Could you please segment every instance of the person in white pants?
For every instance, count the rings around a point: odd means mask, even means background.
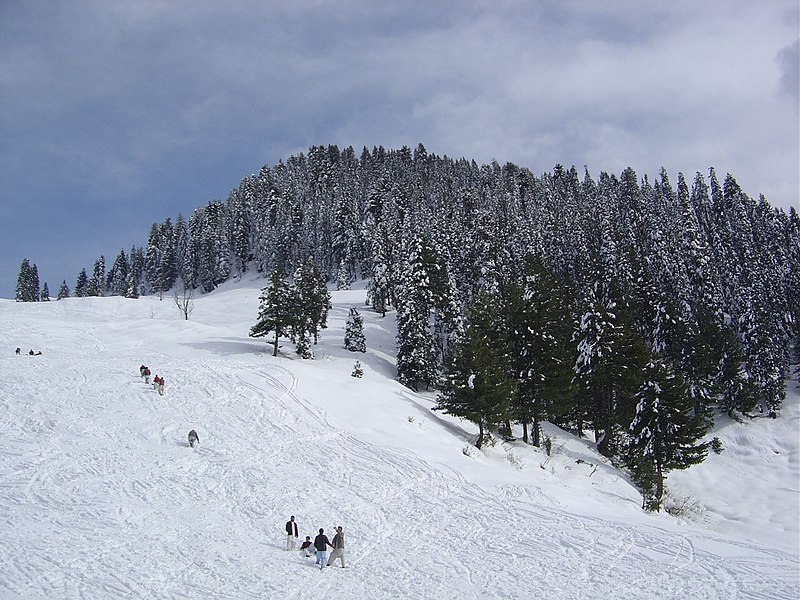
[[[290,551],[295,549],[295,545],[298,537],[298,530],[294,515],[291,515],[290,520],[286,522],[287,544],[286,550]]]
[[[330,566],[337,559],[341,559],[341,567],[345,568],[344,546],[345,548],[343,528],[340,526],[336,528],[336,533],[332,541],[333,550],[331,553],[326,566]]]

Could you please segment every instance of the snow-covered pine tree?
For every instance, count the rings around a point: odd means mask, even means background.
[[[521,285],[513,283],[506,288],[507,299],[505,309],[511,363],[517,386],[517,392],[514,397],[514,417],[523,425],[523,440],[536,446],[540,445],[540,422],[547,419],[566,415],[570,409],[572,367],[575,363],[574,347],[570,340],[569,316],[572,303],[565,290],[544,267],[539,260],[529,256],[526,260],[525,276]],[[532,425],[530,438],[528,427]]]
[[[38,271],[35,265],[31,265],[29,259],[25,258],[21,264],[17,282],[15,298],[17,302],[35,302],[39,301],[39,294]]]
[[[427,388],[437,380],[437,370],[435,354],[429,323],[429,318],[433,300],[430,285],[430,280],[423,251],[424,245],[419,237],[410,242],[408,259],[403,262],[402,281],[396,301],[397,307],[397,381],[417,392],[420,382]]]
[[[481,290],[468,310],[464,336],[456,343],[453,361],[445,374],[442,388],[437,397],[436,409],[451,415],[466,419],[476,424],[480,431],[475,445],[480,449],[494,430],[509,418],[515,385],[509,374],[509,361],[505,350],[507,342],[503,338],[502,318],[497,311],[497,298]]]
[[[134,299],[139,298],[139,286],[137,283],[135,275],[132,270],[128,275],[126,282],[124,297]]]
[[[128,290],[128,280],[129,264],[124,249],[121,249],[107,275],[107,287],[112,295],[121,296],[125,296]]]
[[[162,246],[161,231],[157,223],[152,223],[144,258],[144,274],[146,282],[146,292],[153,292],[160,295],[165,291],[164,282],[159,279],[159,267],[161,263]]]
[[[344,345],[347,350],[353,352],[366,352],[366,344],[363,329],[363,319],[355,307],[351,307],[347,318],[344,341]]]
[[[57,296],[57,300],[61,300],[70,297],[70,291],[67,285],[65,280],[63,280],[61,285]]]
[[[85,268],[82,268],[77,278],[76,283],[74,289],[74,293],[75,297],[86,297],[88,294],[89,279],[86,272]]]
[[[338,291],[349,290],[351,286],[351,275],[344,259],[342,259],[339,264],[336,274],[336,288]]]
[[[233,262],[232,267],[234,273],[239,274],[245,273],[250,259],[251,221],[252,208],[251,204],[252,200],[251,181],[246,176],[241,182],[238,190],[233,190],[228,196],[226,208],[229,215],[229,238],[231,242]]]
[[[273,271],[270,277],[270,285],[262,289],[262,294],[259,298],[260,302],[258,315],[256,324],[251,328],[249,335],[253,337],[264,337],[274,332],[273,355],[277,357],[280,337],[290,335],[297,318],[294,310],[297,305],[296,292],[288,282],[286,272],[279,268]]]
[[[190,220],[188,247],[192,265],[196,268],[196,280],[187,284],[200,286],[204,292],[210,292],[229,277],[231,272],[229,231],[227,223],[227,215],[224,204],[218,201],[214,201],[194,211]]]
[[[188,227],[182,215],[183,214],[179,214],[175,222],[173,229],[173,233],[174,239],[173,243],[175,256],[175,278],[183,281],[187,286],[194,287],[192,284],[194,274],[190,272],[187,253],[188,239]]]
[[[315,345],[318,341],[319,330],[327,328],[327,316],[331,306],[330,301],[331,297],[324,278],[315,264],[311,261],[305,261],[296,269],[293,279],[293,285],[295,289],[298,305],[296,309],[298,320],[293,327],[296,337],[302,337],[306,333],[312,338]]]
[[[40,301],[45,302],[49,301],[51,300],[48,286],[46,282],[45,282],[42,287],[41,293],[40,296]]]
[[[641,367],[646,361],[646,351],[641,340],[635,333],[625,317],[625,308],[604,296],[599,285],[589,289],[584,309],[572,338],[577,345],[577,357],[574,368],[577,397],[584,402],[583,410],[594,429],[598,452],[607,456],[613,456],[618,451],[616,435],[621,424],[632,411],[630,392],[638,383],[637,376]],[[581,423],[577,423],[580,435]]]
[[[354,367],[352,373],[351,371],[351,376],[357,378],[362,378],[363,376],[363,368],[359,360],[355,360]]]
[[[132,247],[128,255],[129,261],[129,271],[133,279],[133,283],[137,289],[137,298],[141,291],[144,278],[144,271],[145,257],[143,247],[132,246]],[[129,285],[128,290],[132,287]]]
[[[160,283],[162,291],[170,290],[174,285],[176,278],[175,234],[171,219],[167,218],[160,226],[160,236],[161,248],[157,270],[157,279]]]
[[[86,292],[87,296],[105,296],[105,259],[102,254],[96,262],[95,260],[92,277],[89,280],[87,285]]]
[[[664,478],[669,471],[685,469],[704,460],[708,450],[708,444],[698,442],[707,429],[703,419],[694,415],[694,403],[687,393],[683,378],[661,359],[655,358],[646,365],[643,371],[643,382],[635,396],[637,402],[635,415],[629,427],[630,439],[625,457],[626,463],[633,473],[634,480],[642,489],[645,507],[655,510],[660,509],[664,488]]]

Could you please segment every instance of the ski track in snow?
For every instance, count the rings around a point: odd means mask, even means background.
[[[342,598],[525,598],[540,595],[553,599],[608,598],[796,599],[800,593],[797,556],[759,544],[693,528],[675,528],[572,514],[549,502],[534,484],[484,488],[455,470],[430,463],[412,449],[378,445],[331,423],[327,412],[310,396],[299,393],[298,377],[288,361],[257,354],[224,358],[204,353],[152,352],[160,335],[111,312],[99,323],[78,302],[41,311],[20,324],[13,303],[0,306],[0,347],[12,349],[18,339],[48,339],[55,350],[39,357],[1,355],[5,387],[0,403],[0,598],[304,598],[332,594]],[[283,525],[291,513],[298,516],[301,538],[342,523],[347,536],[346,570],[335,566],[320,572],[312,560],[284,550]],[[161,397],[137,375],[145,353],[153,374],[166,376],[166,395]],[[185,436],[192,427],[200,432],[201,444],[191,450]]]

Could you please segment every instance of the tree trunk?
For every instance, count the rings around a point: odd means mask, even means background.
[[[660,505],[664,490],[664,480],[661,463],[657,461],[656,468],[656,480],[655,497],[659,504]]]
[[[278,353],[279,337],[278,332],[276,331],[274,343],[274,347],[273,356],[277,358]]]
[[[479,420],[478,424],[479,428],[479,433],[478,438],[476,444],[476,448],[481,449],[484,439],[484,429],[482,421]]]

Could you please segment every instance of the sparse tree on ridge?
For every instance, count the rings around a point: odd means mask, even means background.
[[[42,287],[42,288],[40,296],[40,300],[43,302],[47,302],[51,300],[48,286],[46,282],[45,282]]]
[[[38,302],[40,296],[39,287],[38,270],[35,264],[31,265],[29,259],[25,258],[21,264],[17,282],[15,298],[17,302]]]
[[[76,281],[74,292],[75,297],[85,297],[88,295],[89,279],[86,272],[85,268],[82,268]]]
[[[59,289],[57,300],[61,300],[70,297],[70,291],[67,285],[65,280],[62,280],[62,283]]]

